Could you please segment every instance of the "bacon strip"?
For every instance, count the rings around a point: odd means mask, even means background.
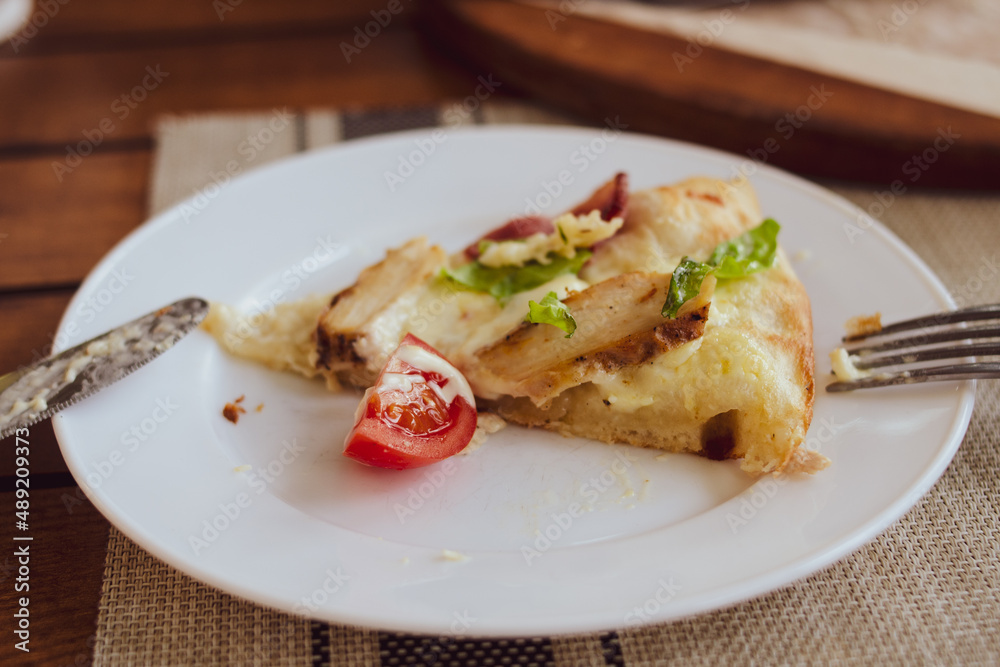
[[[555,231],[551,219],[543,216],[526,216],[513,219],[483,236],[464,250],[466,256],[473,260],[478,259],[480,253],[479,246],[482,241],[506,241],[526,238],[537,233],[551,234]]]
[[[620,172],[599,188],[586,200],[569,211],[575,215],[585,215],[599,209],[602,220],[609,221],[616,217],[625,217],[628,197],[628,177],[624,172]],[[482,241],[504,241],[522,239],[537,233],[551,234],[555,231],[552,220],[548,217],[531,215],[515,218],[488,233],[472,244],[465,248],[464,253],[471,260],[479,259],[479,246]]]
[[[616,217],[624,217],[626,213],[628,196],[628,177],[624,172],[620,172],[593,193],[587,200],[571,210],[574,215],[585,215],[596,209],[600,211],[601,217],[604,221],[609,221]]]

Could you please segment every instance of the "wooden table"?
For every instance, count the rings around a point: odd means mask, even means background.
[[[477,88],[476,74],[442,55],[419,35],[414,22],[415,2],[399,0],[403,9],[348,63],[340,44],[354,42],[356,31],[390,6],[390,0],[297,0],[180,0],[137,3],[113,0],[37,0],[33,26],[0,48],[0,373],[48,354],[59,319],[81,279],[116,242],[146,219],[154,120],[162,114],[246,109],[418,105],[464,98]],[[19,565],[11,547],[0,552],[0,615],[4,616],[0,664],[84,664],[91,663],[109,525],[78,489],[64,462],[48,423],[30,428],[30,655],[17,652],[10,632],[21,592],[15,592]],[[3,533],[10,546],[15,532],[15,442],[3,441]]]
[[[288,107],[413,105],[463,97],[476,87],[476,77],[436,53],[416,35],[410,3],[348,64],[339,43],[353,40],[355,28],[372,20],[371,10],[385,10],[387,0],[301,0],[294,2],[251,0],[181,0],[135,3],[118,0],[36,1],[34,20],[36,25],[0,48],[0,370],[7,371],[48,353],[61,314],[82,278],[117,241],[145,220],[152,150],[151,127],[156,116],[171,113]],[[91,659],[109,525],[78,489],[61,456],[48,422],[30,428],[30,655],[13,648],[11,616],[22,593],[14,592],[19,565],[11,547],[0,554],[0,609],[4,618],[0,657],[2,664],[88,664]],[[3,440],[2,475],[5,543],[10,545],[14,531],[14,439]],[[151,72],[161,79],[148,94],[131,94]],[[81,154],[78,165],[70,152]]]

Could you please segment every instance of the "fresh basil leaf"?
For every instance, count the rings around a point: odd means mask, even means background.
[[[705,277],[714,270],[713,266],[684,257],[673,273],[668,289],[667,298],[662,309],[663,317],[675,318],[679,310],[685,302],[695,297],[699,293]]]
[[[775,261],[777,246],[777,235],[780,230],[780,224],[770,218],[736,238],[719,244],[704,263],[685,257],[674,271],[662,311],[664,317],[675,318],[682,305],[699,293],[704,279],[710,272],[720,279],[741,278],[772,267]]]
[[[773,267],[777,246],[777,236],[781,226],[771,218],[765,220],[759,225],[736,238],[719,244],[708,259],[707,264],[717,267],[715,274],[720,279],[739,278]]]
[[[529,322],[533,323],[550,324],[557,327],[566,333],[566,338],[571,338],[578,325],[566,305],[558,299],[555,291],[551,291],[539,302],[529,301],[529,312],[525,319]]]
[[[566,273],[577,274],[592,253],[585,250],[578,250],[572,259],[553,253],[548,254],[549,263],[545,264],[535,261],[531,261],[522,266],[487,267],[475,260],[451,270],[443,268],[442,275],[469,290],[488,293],[501,302],[507,299],[514,294],[532,289]]]

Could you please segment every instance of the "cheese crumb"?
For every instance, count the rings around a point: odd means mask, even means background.
[[[477,425],[473,436],[468,445],[457,454],[460,455],[467,455],[478,449],[488,438],[488,436],[501,430],[507,425],[507,422],[497,415],[486,412],[478,413],[477,421]]]
[[[465,561],[470,560],[470,557],[460,552],[448,549],[442,549],[441,555],[444,560],[456,562],[461,562]]]
[[[877,312],[872,315],[861,315],[850,318],[845,324],[845,328],[849,336],[857,336],[877,333],[882,330],[881,317],[881,313]]]
[[[252,466],[248,464],[244,464],[234,468],[233,471],[238,473],[247,472],[251,470]]]
[[[857,368],[854,363],[856,357],[852,357],[844,348],[837,348],[830,353],[830,358],[833,370],[838,379],[844,381],[856,380],[871,375],[868,371]]]
[[[812,475],[828,467],[831,463],[829,459],[816,451],[805,449],[799,446],[794,452],[780,473],[775,473],[776,476],[799,473],[803,473]]]

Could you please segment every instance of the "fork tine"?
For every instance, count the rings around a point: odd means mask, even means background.
[[[864,347],[847,346],[850,354],[859,356],[888,351],[909,348],[929,344],[959,340],[985,338],[1000,337],[1000,324],[990,324],[971,327],[959,328],[937,331],[875,343]]]
[[[895,365],[914,363],[942,359],[979,356],[991,356],[1000,355],[1000,342],[950,346],[908,351],[898,354],[863,358],[853,363],[856,369],[869,369]]]
[[[932,381],[964,380],[973,379],[1000,378],[1000,363],[992,362],[988,363],[980,363],[962,364],[930,368],[923,368],[891,374],[881,374],[855,380],[834,382],[826,386],[826,392],[843,392],[859,389],[881,387],[902,384],[911,384]]]
[[[974,321],[986,320],[1000,318],[1000,304],[992,304],[942,312],[935,314],[911,319],[884,326],[878,331],[851,335],[843,337],[843,342],[851,342],[877,336],[926,327]]]

